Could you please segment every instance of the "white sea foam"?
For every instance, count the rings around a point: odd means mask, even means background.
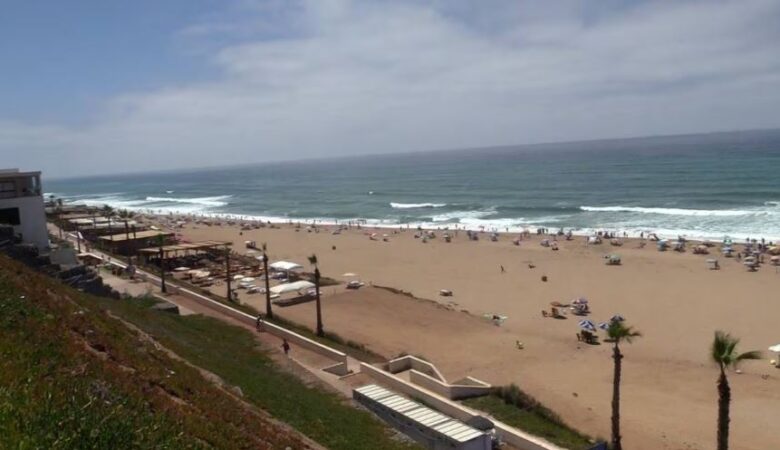
[[[603,207],[585,206],[580,206],[581,211],[596,212],[626,212],[680,216],[722,217],[741,216],[761,214],[767,214],[767,211],[755,210],[702,210],[674,208],[640,207],[618,206],[607,206]]]
[[[477,219],[490,216],[496,213],[496,211],[492,209],[488,210],[462,211],[455,211],[439,214],[432,217],[433,222],[441,222],[462,221],[465,219]]]
[[[162,202],[180,203],[200,205],[212,207],[228,206],[228,202],[224,201],[232,197],[229,195],[223,195],[221,196],[190,198],[157,197],[150,196],[145,198],[147,202],[153,202],[157,203]]]
[[[431,208],[440,208],[448,205],[445,203],[401,203],[391,202],[390,206],[395,209],[410,209]]]

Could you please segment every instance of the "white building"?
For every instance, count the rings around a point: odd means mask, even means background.
[[[20,235],[23,242],[33,244],[41,251],[46,250],[49,246],[44,205],[44,201],[41,190],[40,177],[40,172],[21,172],[17,169],[2,169],[0,173],[0,224],[12,225],[15,234]]]

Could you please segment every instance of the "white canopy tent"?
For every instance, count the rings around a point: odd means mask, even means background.
[[[286,272],[286,276],[289,281],[290,275],[290,271],[303,269],[302,265],[293,262],[283,261],[278,261],[273,263],[269,264],[269,268],[276,271],[281,272]],[[262,256],[257,258],[262,260]]]
[[[293,262],[283,261],[279,261],[269,264],[269,268],[280,271],[288,271],[300,269],[304,267],[301,265]]]
[[[283,284],[275,286],[270,288],[271,293],[280,295],[291,292],[297,292],[305,289],[309,289],[315,287],[315,284],[308,281],[302,280],[296,282]]]

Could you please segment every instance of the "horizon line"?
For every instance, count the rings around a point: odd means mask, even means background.
[[[73,175],[48,177],[43,173],[46,179],[57,181],[76,179],[82,179],[101,178],[115,176],[129,176],[143,174],[158,174],[192,172],[219,169],[228,169],[248,166],[260,166],[301,162],[310,162],[340,160],[350,158],[377,158],[395,156],[406,156],[418,154],[495,150],[501,149],[534,150],[530,147],[539,147],[555,145],[565,145],[602,142],[633,141],[669,138],[746,133],[771,132],[780,132],[780,127],[770,128],[740,129],[733,130],[663,134],[639,136],[584,139],[565,141],[548,141],[519,144],[504,144],[472,147],[442,148],[361,154],[306,157],[267,161],[253,161],[220,165],[194,166],[146,171],[136,170],[125,172],[113,172],[96,175]]]

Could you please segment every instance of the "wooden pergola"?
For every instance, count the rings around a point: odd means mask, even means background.
[[[199,241],[201,242],[183,243],[162,246],[162,251],[165,258],[181,256],[185,256],[194,253],[204,252],[208,250],[219,248],[226,248],[232,245],[232,242],[228,241]],[[161,247],[150,247],[141,249],[138,252],[147,255],[159,255]]]

